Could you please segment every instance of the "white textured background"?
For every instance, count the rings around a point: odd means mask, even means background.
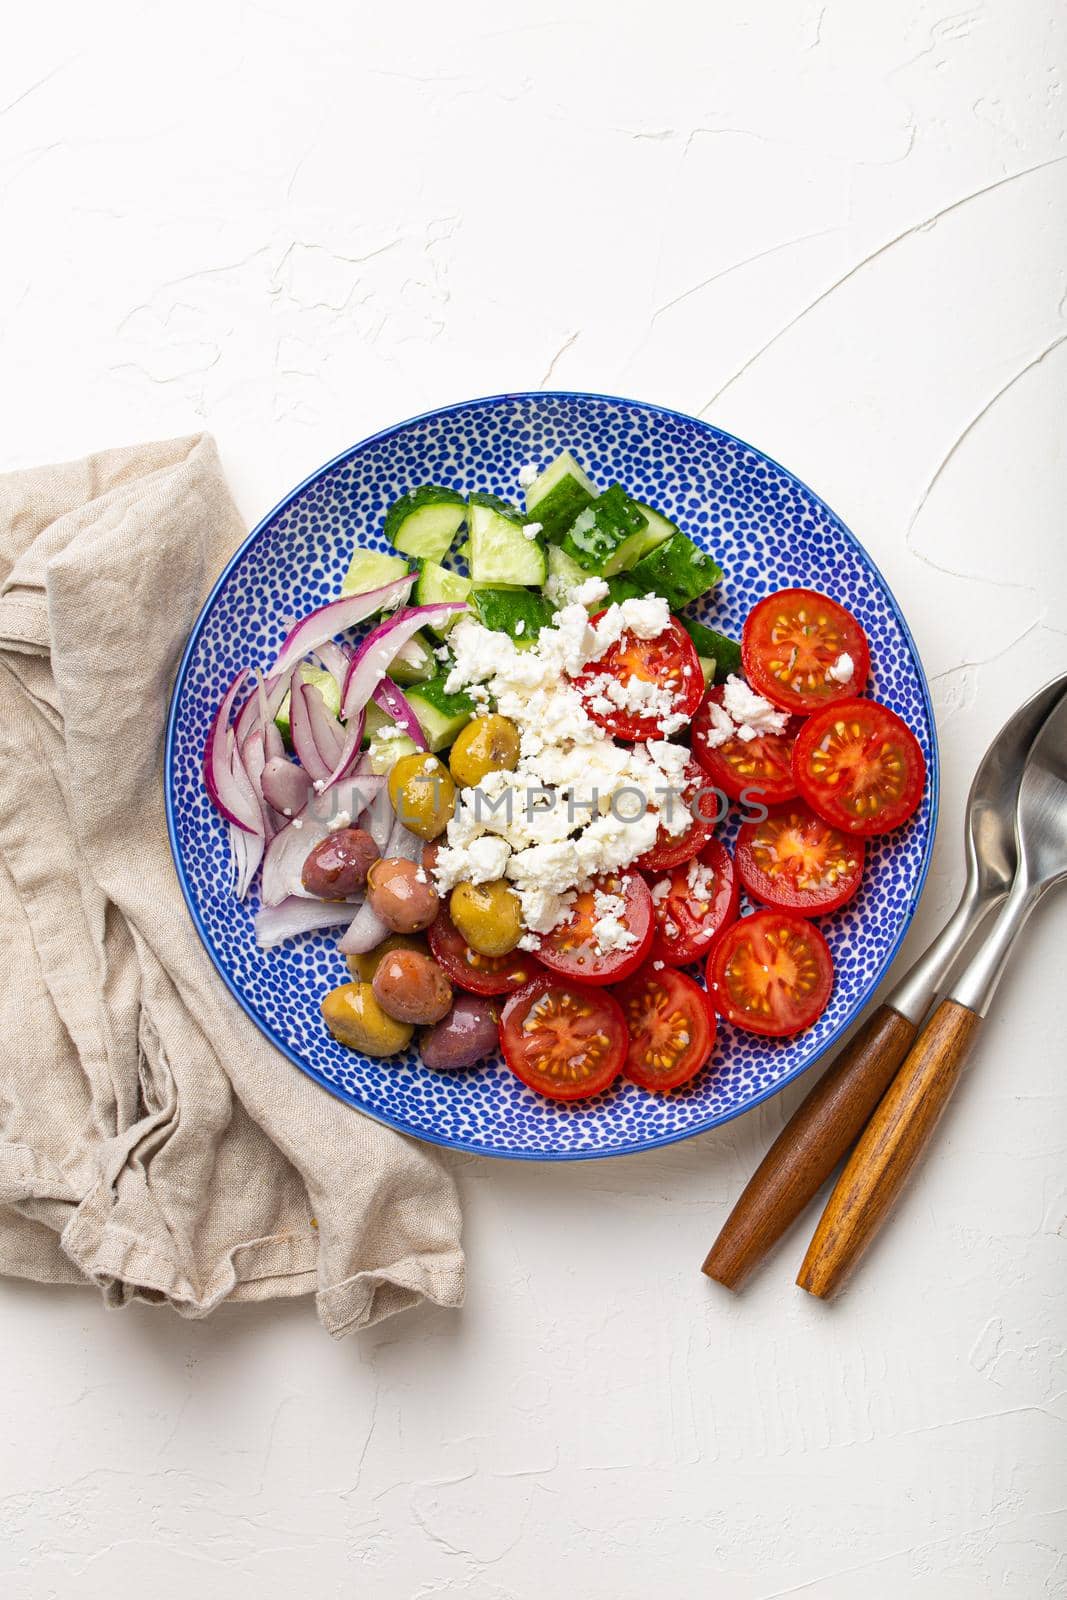
[[[943,831],[911,949],[935,931],[959,887],[961,805],[977,756],[1010,708],[1067,662],[1067,157],[1063,87],[1067,18],[1054,0],[879,4],[636,0],[408,5],[69,1],[8,10],[0,59],[0,465],[9,466],[210,426],[250,522],[319,462],[381,425],[461,396],[542,385],[629,393],[700,413],[769,450],[821,492],[868,544],[902,600],[933,682],[944,758]],[[0,1592],[8,1600],[328,1597],[633,1600],[664,1594],[722,1599],[1038,1600],[1067,1594],[1063,1287],[1067,1197],[1062,903],[1032,929],[929,1164],[849,1295],[830,1310],[791,1288],[804,1228],[740,1301],[711,1286],[697,1269],[726,1209],[801,1089],[709,1137],[645,1158],[559,1167],[458,1162],[468,1210],[469,1300],[461,1314],[420,1311],[337,1347],[316,1327],[309,1302],[222,1312],[203,1325],[144,1308],[109,1316],[89,1293],[0,1284]]]

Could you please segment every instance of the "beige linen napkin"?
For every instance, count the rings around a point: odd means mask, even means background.
[[[81,462],[0,476],[0,917],[4,978],[0,1007],[0,1271],[45,1282],[96,1282],[110,1304],[164,1299],[185,1315],[202,1316],[223,1300],[257,1300],[316,1291],[321,1322],[336,1336],[369,1324],[424,1298],[454,1307],[464,1291],[455,1185],[434,1154],[332,1099],[272,1048],[228,995],[202,949],[180,894],[166,837],[161,779],[162,738],[169,693],[184,640],[215,575],[244,533],[210,437],[199,437],[102,453]]]

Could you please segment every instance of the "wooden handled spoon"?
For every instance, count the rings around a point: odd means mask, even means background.
[[[1067,687],[1067,675],[1042,688],[1013,715],[991,744],[972,782],[966,813],[967,880],[959,905],[937,938],[835,1060],[787,1123],[742,1193],[708,1255],[702,1271],[729,1288],[738,1290],[826,1181],[856,1141],[909,1050],[941,985],[988,912],[1006,896],[1016,869],[1014,811],[1024,764],[1034,738]]]
[[[1008,897],[965,968],[914,1045],[855,1148],[830,1197],[797,1278],[799,1286],[824,1299],[841,1288],[880,1229],[940,1120],[996,991],[1017,935],[1044,894],[1067,878],[1067,699],[1064,695],[1050,714],[1033,744],[1023,772],[1013,816],[1017,867]]]

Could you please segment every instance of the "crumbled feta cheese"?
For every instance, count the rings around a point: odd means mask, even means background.
[[[844,651],[827,670],[826,677],[834,682],[844,685],[852,681],[855,673],[855,664],[852,656]]]
[[[525,630],[525,619],[520,618],[515,625],[515,633],[517,637],[521,636]]]
[[[627,950],[638,942],[636,936],[625,925],[621,919],[625,912],[625,901],[621,895],[595,890],[594,895],[594,908],[595,918],[592,931],[597,952],[602,955],[618,950]]]
[[[425,869],[420,865],[414,874],[415,880],[421,884],[427,883],[428,879]]]
[[[659,880],[652,886],[650,891],[652,900],[655,905],[660,905],[668,898],[672,887],[670,878],[664,878]]]
[[[532,464],[524,464],[519,470],[518,477],[518,481],[521,487],[526,488],[530,487],[536,480],[539,475],[538,469]]]
[[[570,593],[571,602],[587,607],[597,603],[609,595],[609,586],[603,579],[596,577],[591,577],[578,584]]]
[[[291,826],[296,830],[301,830],[303,826],[303,822],[301,818],[297,817],[292,820]]]
[[[715,878],[714,869],[695,859],[689,863],[686,880],[690,898],[697,903],[706,904],[711,900]]]
[[[524,537],[529,540],[534,540],[542,530],[543,526],[540,522],[532,521],[524,524],[522,530]]]
[[[434,885],[444,895],[458,882],[505,877],[519,894],[525,931],[520,948],[536,949],[537,935],[551,931],[567,918],[576,896],[598,878],[626,868],[653,845],[660,828],[680,832],[689,822],[685,807],[663,808],[663,799],[681,788],[690,753],[664,738],[629,747],[616,744],[588,714],[600,699],[608,709],[619,700],[667,714],[665,732],[674,731],[673,695],[661,707],[658,687],[631,679],[632,687],[604,674],[604,693],[579,692],[571,680],[629,630],[641,637],[655,637],[669,622],[669,610],[660,596],[610,606],[594,629],[582,599],[593,605],[607,587],[597,578],[581,583],[532,645],[522,650],[505,634],[489,630],[470,617],[461,618],[449,636],[454,662],[444,685],[449,693],[463,690],[480,702],[494,701],[497,712],[513,721],[521,734],[517,769],[489,773],[478,786],[461,790],[433,869]],[[604,938],[616,938],[609,921],[617,913],[605,909]]]
[[[768,700],[754,692],[745,680],[736,675],[729,675],[723,693],[723,705],[737,727],[737,737],[746,742],[763,733],[781,733],[789,720],[788,713],[777,709]]]

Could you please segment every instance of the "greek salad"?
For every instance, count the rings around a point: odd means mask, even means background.
[[[923,795],[925,765],[917,739],[896,714],[864,695],[870,668],[869,642],[856,619],[830,596],[794,586],[760,600],[735,641],[688,614],[718,586],[722,570],[677,524],[615,483],[599,490],[571,453],[520,473],[523,507],[478,491],[427,485],[400,496],[384,520],[390,553],[357,548],[338,597],[295,623],[253,689],[247,668],[229,686],[208,733],[203,770],[208,795],[228,825],[236,894],[243,900],[259,877],[255,938],[262,948],[336,926],[351,978],[322,996],[323,1026],[342,1044],[373,1058],[406,1053],[415,1038],[426,1066],[451,1072],[498,1053],[528,1087],[560,1101],[604,1092],[620,1075],[654,1093],[677,1089],[711,1061],[719,1020],[772,1039],[808,1028],[825,1008],[834,984],[831,953],[815,919],[834,913],[856,893],[865,871],[865,840],[907,822]],[[742,818],[732,853],[718,834],[732,807]]]

